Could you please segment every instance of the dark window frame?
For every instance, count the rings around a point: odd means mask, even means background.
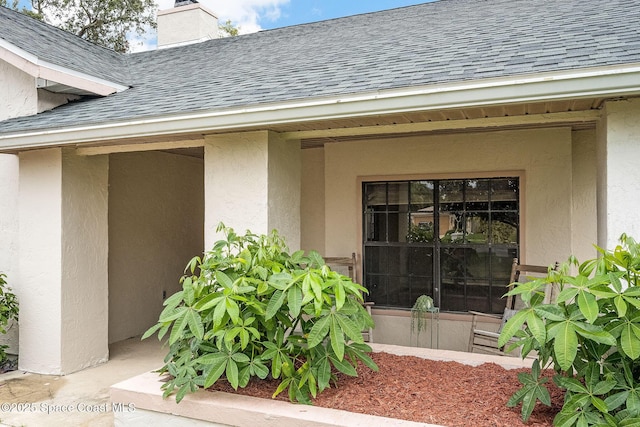
[[[370,292],[369,297],[380,308],[408,309],[419,295],[424,293],[433,297],[436,304],[442,311],[461,312],[470,310],[501,313],[504,305],[502,297],[510,269],[510,259],[519,256],[521,243],[520,238],[522,224],[521,187],[524,179],[518,174],[510,173],[506,175],[457,178],[393,179],[362,180],[362,227],[363,281]],[[416,224],[424,228],[411,239],[408,232],[404,242],[400,232],[395,230],[406,215],[407,225],[405,232],[417,223],[413,219],[412,188],[413,183],[426,185],[430,182],[432,190],[430,219]],[[448,264],[468,266],[471,258],[479,254],[486,266],[486,278],[474,279],[470,273],[451,273],[443,263],[443,259],[457,256],[462,261]],[[389,266],[394,255],[397,259],[402,258],[404,268],[410,270],[413,260],[410,254],[422,252],[430,269],[430,275],[416,275],[409,271],[392,270]],[[441,201],[442,183],[451,186],[461,182],[461,201],[457,202],[453,191],[454,201],[449,203]],[[368,186],[384,186],[384,207],[366,202],[367,195],[373,193],[380,204],[380,191],[367,193]],[[482,197],[471,199],[466,193],[475,194],[472,185],[487,184],[486,201]],[[450,241],[440,233],[448,226],[461,223],[462,227],[461,233],[449,233]],[[512,199],[498,200],[496,186],[509,184],[504,194],[515,194]],[[456,287],[460,289],[461,304],[454,304],[447,292]],[[473,234],[468,231],[469,225],[474,222],[480,226],[487,223],[483,233]],[[384,216],[383,227],[374,228],[376,214]],[[406,185],[406,196],[399,189],[390,197],[390,186],[401,188]],[[502,231],[498,229],[498,222],[509,223]],[[377,251],[381,254],[377,261],[370,254]],[[472,297],[481,300],[485,298],[487,294],[485,303],[473,302]],[[479,297],[470,295],[477,291],[485,293]],[[387,267],[373,267],[377,264],[387,263]],[[433,232],[429,242],[429,226]],[[423,211],[430,211],[427,202]],[[499,242],[492,241],[500,238],[507,240]],[[392,239],[390,228],[394,228]],[[441,210],[447,204],[449,209]]]

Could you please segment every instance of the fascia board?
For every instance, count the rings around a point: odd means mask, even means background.
[[[212,111],[193,114],[174,115],[91,125],[0,135],[0,151],[14,151],[18,149],[81,144],[91,142],[185,133],[202,133],[316,120],[326,120],[419,111],[500,105],[542,101],[554,101],[580,98],[629,96],[640,94],[640,63],[628,66],[599,68],[568,73],[554,73],[429,86],[400,90],[391,90],[348,96],[305,100],[234,109]]]
[[[40,59],[36,56],[27,52],[0,38],[0,60],[3,60],[17,68],[34,77],[52,81],[83,90],[102,96],[126,90],[128,86],[123,85],[53,64]]]

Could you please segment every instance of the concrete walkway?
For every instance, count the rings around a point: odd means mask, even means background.
[[[65,376],[53,376],[27,373],[20,371],[16,371],[0,375],[0,426],[55,427],[69,426],[104,427],[113,425],[113,409],[109,397],[109,386],[136,375],[162,367],[166,351],[154,336],[153,337],[141,342],[139,338],[134,338],[110,345],[110,361],[102,365]],[[118,402],[123,404],[122,410],[129,402]]]

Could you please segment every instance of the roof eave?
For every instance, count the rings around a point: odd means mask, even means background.
[[[128,89],[128,86],[113,82],[84,73],[80,72],[45,61],[0,38],[0,59],[8,63],[33,77],[56,82],[82,91],[101,96],[105,96]]]
[[[203,133],[308,121],[325,120],[409,112],[559,100],[598,97],[614,97],[640,95],[640,64],[623,65],[531,75],[516,76],[382,91],[352,95],[268,104],[236,109],[217,110],[187,114],[164,116],[91,125],[32,131],[0,135],[0,152],[97,142],[103,140],[124,140],[134,138],[187,133]]]

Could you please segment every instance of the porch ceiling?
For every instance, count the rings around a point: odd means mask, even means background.
[[[368,139],[414,135],[490,131],[512,129],[569,126],[574,130],[589,129],[594,128],[599,116],[599,110],[604,98],[590,98],[572,100],[454,109],[411,112],[399,114],[368,116],[329,120],[300,122],[272,125],[265,128],[250,127],[233,130],[233,133],[256,130],[268,130],[284,134],[285,138],[300,140],[303,148],[321,147],[325,144],[360,139]],[[123,140],[101,141],[94,144],[83,144],[77,149],[84,155],[104,154],[111,152],[154,150],[164,150],[198,157],[203,155],[201,148],[204,144],[204,133],[195,134],[164,135]],[[228,132],[221,131],[206,134],[219,134]]]

